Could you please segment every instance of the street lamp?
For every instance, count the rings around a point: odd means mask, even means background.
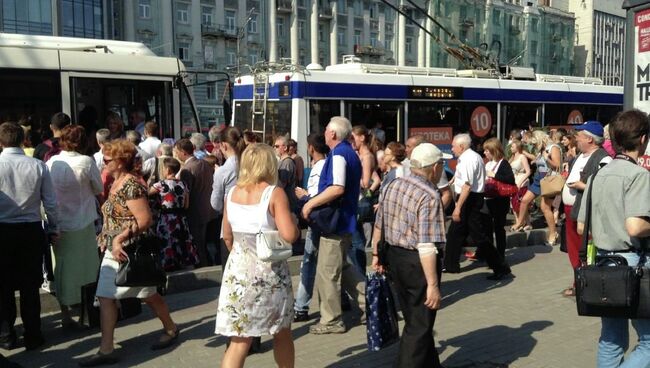
[[[243,26],[238,30],[237,37],[237,52],[236,50],[237,61],[236,65],[237,71],[237,75],[241,74],[240,73],[240,47],[241,39],[246,35],[247,31],[247,27],[253,18],[253,12],[255,11],[255,7],[253,7],[249,10],[247,19]]]

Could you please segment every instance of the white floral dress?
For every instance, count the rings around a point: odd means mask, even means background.
[[[284,328],[289,328],[293,317],[293,299],[291,279],[286,261],[272,262],[259,261],[256,254],[255,235],[260,230],[276,230],[276,225],[268,209],[271,193],[276,186],[268,186],[263,192],[260,203],[252,205],[244,205],[231,202],[233,188],[229,191],[226,202],[228,217],[234,236],[233,248],[228,259],[222,279],[217,311],[215,333],[226,336],[251,337],[265,335],[274,335]]]

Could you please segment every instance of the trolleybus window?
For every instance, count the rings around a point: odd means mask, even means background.
[[[309,103],[310,128],[309,133],[323,133],[332,116],[341,116],[340,107],[340,100],[311,100]]]
[[[0,74],[0,116],[0,122],[11,121],[17,121],[22,118],[30,120],[33,134],[49,135],[49,124],[52,114],[61,111],[60,76],[59,71],[48,71],[1,69]]]
[[[74,121],[84,125],[88,128],[95,129],[105,127],[104,121],[108,112],[112,111],[118,113],[122,118],[126,130],[135,130],[137,121],[128,121],[129,114],[136,115],[138,111],[143,112],[145,121],[154,121],[159,124],[161,137],[173,137],[171,110],[171,82],[140,80],[133,80],[71,77],[72,91],[71,111]],[[93,121],[82,121],[87,119],[96,119]],[[88,110],[95,112],[89,114]]]
[[[199,132],[199,121],[196,114],[188,88],[184,84],[179,87],[180,91],[180,103],[181,131],[182,136],[190,136],[192,133]]]
[[[272,141],[275,136],[282,135],[291,134],[291,101],[268,101],[266,109],[266,120],[265,122],[262,114],[256,115],[254,121],[252,120],[251,101],[238,101],[235,105],[235,120],[234,125],[243,130],[249,130],[264,136],[264,142],[272,144]]]
[[[403,129],[404,129],[404,102],[368,101],[346,102],[346,115],[350,120],[353,125],[364,125],[369,129],[374,128],[377,123],[382,123],[383,129],[386,133],[386,142],[397,141],[404,141]]]

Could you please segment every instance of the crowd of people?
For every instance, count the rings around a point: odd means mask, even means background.
[[[453,158],[420,135],[409,136],[405,143],[386,141],[381,125],[371,130],[341,117],[332,117],[324,131],[307,136],[307,159],[297,154],[297,142],[286,136],[274,137],[273,147],[259,142],[259,136],[233,127],[211,127],[207,138],[199,132],[175,142],[158,138],[159,125],[134,114],[134,130],[126,130],[119,114],[108,113],[105,129],[96,130],[93,137],[62,112],[51,117],[51,138],[31,149],[24,127],[12,122],[0,124],[0,206],[0,229],[4,235],[0,249],[0,295],[1,347],[11,349],[17,347],[15,291],[20,291],[25,347],[33,350],[45,343],[41,332],[38,290],[42,284],[55,291],[61,310],[61,328],[79,329],[72,310],[81,303],[80,287],[97,279],[102,333],[99,352],[79,362],[83,367],[118,363],[113,344],[119,299],[136,297],[146,302],[161,321],[163,332],[150,348],[163,350],[177,342],[180,332],[156,287],[116,287],[115,276],[130,237],[148,231],[161,239],[161,266],[168,271],[222,264],[224,268],[214,331],[230,339],[222,367],[240,367],[263,335],[274,335],[274,359],[280,367],[294,367],[294,349],[290,323],[310,320],[309,307],[314,292],[318,294],[320,320],[308,328],[311,334],[346,333],[343,310],[355,308],[353,323],[366,323],[365,273],[367,249],[372,249],[372,269],[389,273],[405,320],[397,361],[399,367],[440,367],[432,332],[441,300],[440,284],[443,273],[460,273],[462,257],[485,261],[492,272],[487,278],[496,281],[513,276],[506,258],[507,214],[515,219],[509,230],[513,232],[532,230],[532,216],[539,207],[548,230],[546,244],[552,247],[564,235],[571,268],[579,268],[584,199],[588,181],[599,171],[608,174],[602,187],[625,191],[619,199],[623,204],[648,195],[648,172],[635,169],[632,181],[617,176],[621,153],[633,158],[647,146],[648,118],[636,110],[619,115],[609,128],[591,120],[568,131],[563,129],[512,131],[506,145],[495,137],[479,142],[464,132],[453,137],[451,150],[456,159],[453,175],[445,170]],[[287,261],[267,262],[257,259],[255,237],[261,230],[276,230],[285,243],[299,244],[302,226],[306,231],[300,281],[294,298]],[[636,248],[648,243],[648,200],[615,213],[595,211],[594,218],[641,218],[607,233],[600,229],[593,239],[612,238]],[[622,324],[604,319],[598,359],[620,359]],[[561,174],[567,181],[559,194],[547,195],[542,191],[544,177]],[[633,326],[647,337],[648,325],[642,320]],[[508,195],[489,189],[497,186],[512,188]],[[562,291],[564,296],[575,296],[575,284]],[[641,348],[632,359],[648,358]],[[593,196],[607,196],[598,186]],[[476,252],[462,252],[466,246],[476,247]],[[604,247],[601,251],[623,251]]]

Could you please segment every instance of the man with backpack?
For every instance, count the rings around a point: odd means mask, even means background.
[[[46,140],[37,146],[35,149],[33,157],[45,162],[46,162],[53,156],[58,154],[61,150],[59,146],[59,138],[61,135],[61,131],[65,126],[70,125],[71,121],[70,117],[66,114],[62,112],[58,112],[52,116],[49,127],[53,134],[52,138]]]

